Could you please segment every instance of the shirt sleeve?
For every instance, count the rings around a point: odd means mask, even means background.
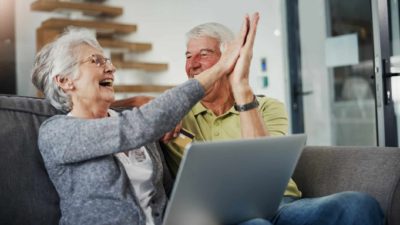
[[[77,162],[136,148],[157,140],[165,133],[173,128],[179,122],[195,103],[199,101],[204,95],[204,89],[197,80],[192,79],[166,92],[142,107],[124,111],[117,117],[112,117],[97,119],[82,119],[60,115],[55,116],[44,122],[40,128],[39,133],[39,148],[47,164],[60,164]]]
[[[264,122],[267,128],[267,129],[271,136],[279,136],[286,135],[288,131],[288,119],[284,104],[283,103],[271,98],[261,98],[261,104],[260,111],[263,117]]]

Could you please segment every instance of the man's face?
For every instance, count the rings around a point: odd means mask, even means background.
[[[202,37],[190,39],[187,45],[186,58],[186,65],[185,67],[188,78],[193,78],[194,76],[211,67],[219,61],[221,54],[220,50],[219,43],[216,39],[209,37]]]

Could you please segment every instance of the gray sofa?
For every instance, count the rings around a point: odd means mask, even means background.
[[[48,177],[40,154],[37,147],[37,138],[39,125],[49,117],[59,112],[42,99],[25,97],[0,95],[0,214],[0,224],[11,225],[53,225],[58,223],[60,215],[58,195]],[[369,193],[377,198],[385,212],[389,225],[400,225],[400,186],[399,182],[400,170],[400,149],[396,148],[355,147],[348,148],[339,147],[306,147],[301,157],[295,172],[294,177],[304,195],[308,197],[324,195],[340,191],[351,190],[361,191]]]

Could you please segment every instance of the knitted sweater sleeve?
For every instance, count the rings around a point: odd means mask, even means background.
[[[192,79],[164,93],[152,101],[142,107],[124,111],[117,117],[111,117],[99,119],[80,119],[63,115],[54,116],[43,123],[39,131],[39,148],[47,164],[60,164],[77,162],[136,148],[157,140],[165,133],[170,130],[181,120],[194,104],[198,102],[204,95],[204,90],[197,80]]]

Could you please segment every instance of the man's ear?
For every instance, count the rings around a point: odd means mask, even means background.
[[[64,92],[66,92],[70,91],[74,89],[74,86],[72,80],[68,77],[64,77],[60,75],[57,75],[54,77],[55,81],[60,88],[63,89]]]

